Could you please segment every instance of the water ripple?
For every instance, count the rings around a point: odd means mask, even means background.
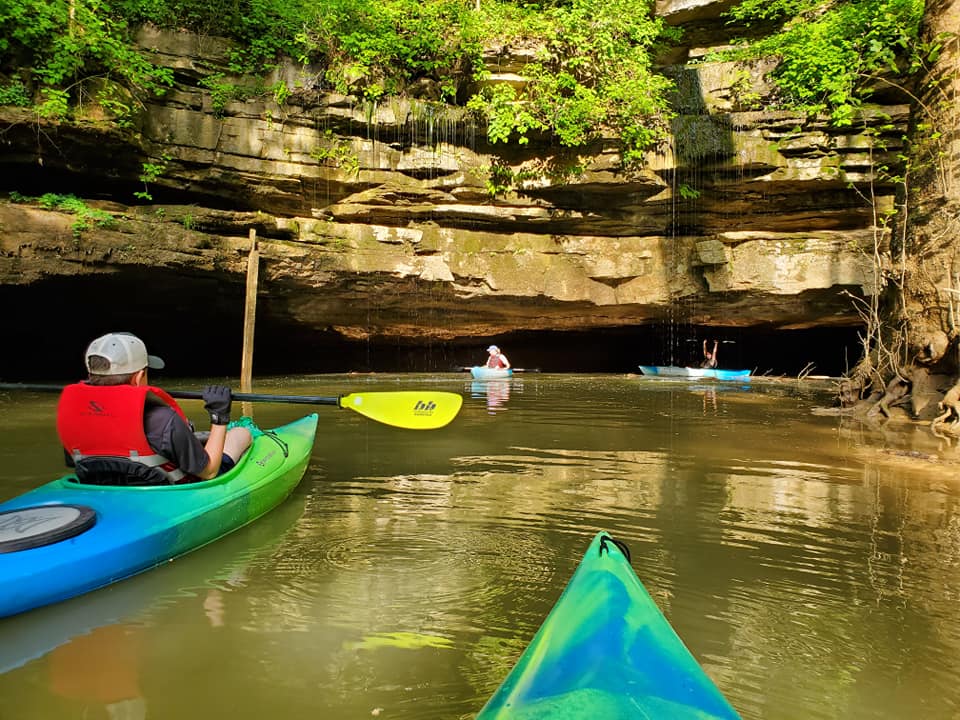
[[[351,608],[336,620],[339,627],[369,634],[415,628],[420,634],[432,629],[446,637],[451,631],[477,627],[479,610],[500,606],[506,588],[541,587],[552,578],[550,555],[536,536],[501,528],[492,533],[481,525],[442,525],[429,534],[419,531],[415,522],[402,518],[383,518],[375,520],[368,531],[358,532],[342,526],[340,533],[327,520],[324,537],[320,541],[309,527],[303,527],[304,542],[288,546],[260,582],[268,586],[276,607],[281,608],[285,623],[299,617],[298,625],[307,626],[318,606]]]

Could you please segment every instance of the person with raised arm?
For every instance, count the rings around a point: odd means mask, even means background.
[[[701,365],[702,368],[713,369],[717,368],[717,359],[718,341],[714,339],[713,343],[712,352],[708,349],[708,343],[706,339],[703,342],[703,351],[704,359]]]

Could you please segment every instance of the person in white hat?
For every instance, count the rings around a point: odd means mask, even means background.
[[[232,468],[252,442],[251,432],[242,426],[229,429],[232,395],[229,386],[209,385],[202,390],[204,405],[210,416],[211,428],[205,443],[194,434],[192,425],[178,404],[168,393],[149,383],[148,370],[164,368],[164,361],[148,353],[143,342],[131,333],[110,333],[92,341],[84,354],[89,379],[64,387],[58,407],[57,428],[70,465],[74,466],[80,481],[96,484],[148,485],[187,482],[210,479]]]
[[[489,355],[486,364],[486,368],[499,368],[506,369],[511,367],[508,359],[500,350],[497,345],[490,345],[487,350]]]

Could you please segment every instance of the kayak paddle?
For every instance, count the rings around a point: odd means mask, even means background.
[[[270,402],[317,405],[331,405],[352,410],[370,419],[392,426],[409,429],[438,429],[450,423],[458,413],[464,399],[457,393],[433,391],[389,391],[356,393],[337,396],[313,396],[248,393],[232,393],[232,400],[244,402]],[[61,392],[63,387],[55,385],[8,383],[0,383],[0,389],[45,392]],[[202,393],[197,391],[172,391],[167,392],[173,397],[179,399],[202,399]]]
[[[538,373],[542,371],[538,368],[508,368],[513,370],[514,373]],[[466,366],[460,366],[454,369],[454,370],[458,372],[470,372],[472,369],[472,367]],[[478,367],[486,367],[484,366],[475,366]]]

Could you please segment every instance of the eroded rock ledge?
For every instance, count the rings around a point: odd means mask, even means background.
[[[250,228],[259,229],[261,294],[267,307],[308,328],[333,328],[349,339],[486,337],[518,330],[584,329],[661,321],[681,302],[688,323],[732,327],[758,325],[791,329],[859,323],[846,291],[858,296],[876,291],[865,236],[828,230],[802,234],[737,232],[719,233],[708,240],[698,237],[648,237],[554,236],[526,233],[500,234],[429,226],[403,228],[370,224],[336,224],[310,218],[278,218],[259,213],[213,211],[181,206],[124,208],[108,205],[118,219],[114,228],[86,230],[74,236],[74,216],[20,204],[0,203],[0,284],[27,285],[51,277],[85,277],[95,288],[97,279],[141,267],[163,273],[184,286],[170,288],[174,294],[199,281],[241,286],[245,280]],[[431,316],[444,318],[439,324],[424,323]],[[370,298],[375,298],[376,312],[370,313]]]

